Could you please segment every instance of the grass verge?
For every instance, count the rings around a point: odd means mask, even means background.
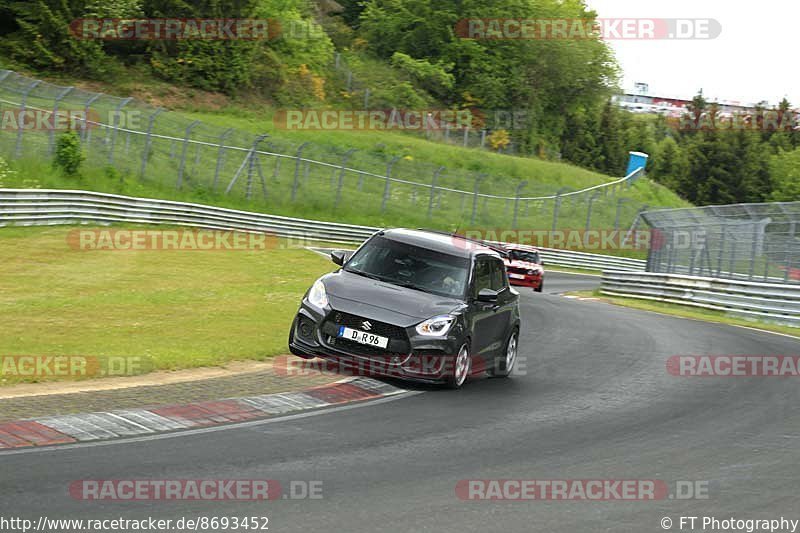
[[[0,355],[38,355],[143,356],[152,361],[153,369],[175,369],[220,365],[233,360],[260,360],[286,352],[289,326],[303,294],[315,278],[335,267],[319,255],[303,249],[278,248],[259,251],[79,251],[71,249],[66,239],[71,227],[5,228],[0,232],[0,263],[4,266],[0,281],[0,321],[4,325],[0,342]],[[0,375],[1,384],[38,380]]]

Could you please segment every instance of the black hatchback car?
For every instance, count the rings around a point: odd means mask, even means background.
[[[469,375],[484,371],[494,376],[505,377],[512,372],[517,355],[520,325],[519,294],[509,286],[501,248],[455,235],[419,230],[393,229],[376,232],[354,252],[333,251],[330,258],[342,268],[318,279],[305,294],[289,335],[290,352],[306,359],[318,357],[334,361],[343,367],[372,374],[443,383],[455,388],[461,387]]]

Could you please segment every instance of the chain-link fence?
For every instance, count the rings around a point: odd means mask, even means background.
[[[527,120],[508,110],[495,110],[486,112],[475,110],[475,120],[486,127],[457,126],[445,123],[441,128],[427,129],[415,133],[429,140],[470,148],[489,150],[504,154],[521,154],[520,144],[510,137],[507,143],[496,147],[492,146],[492,132],[497,129],[507,130],[527,129]],[[359,79],[340,52],[337,52],[334,57],[333,71],[339,76],[339,82],[349,96],[352,108],[366,111],[388,107],[380,97],[380,92]],[[552,156],[560,157],[560,153],[551,153]],[[396,71],[395,76],[401,76]]]
[[[627,228],[644,207],[623,194],[640,173],[578,191],[565,187],[553,192],[552,186],[531,180],[523,181],[422,163],[409,156],[397,157],[377,149],[370,152],[310,143],[295,143],[273,137],[212,125],[133,100],[56,85],[0,69],[0,112],[5,118],[0,133],[0,153],[16,158],[51,159],[60,130],[57,120],[63,119],[63,129],[73,127],[79,134],[87,167],[110,169],[109,179],[138,181],[149,186],[148,190],[194,190],[209,201],[230,199],[245,200],[250,209],[371,224],[378,220],[391,221],[392,225],[456,225],[460,227]]]
[[[738,204],[681,209],[658,210],[644,212],[641,217],[654,229],[653,245],[649,253],[647,270],[653,272],[672,273],[735,279],[800,283],[800,241],[797,234],[797,225],[800,220],[800,202],[776,202],[770,203]]]

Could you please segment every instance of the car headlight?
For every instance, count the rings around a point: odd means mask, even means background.
[[[323,309],[327,306],[329,302],[324,285],[321,280],[317,280],[312,286],[308,294],[307,298],[310,303],[316,307]]]
[[[447,334],[456,320],[456,317],[451,315],[443,315],[441,316],[437,316],[424,321],[416,326],[417,333],[424,336],[440,337]]]

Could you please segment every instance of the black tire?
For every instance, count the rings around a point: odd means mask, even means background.
[[[543,280],[542,280],[537,288],[534,289],[535,291],[541,293],[543,290],[543,284],[544,284]]]
[[[508,338],[504,346],[504,350],[503,355],[495,359],[494,363],[487,371],[490,376],[504,378],[509,376],[513,371],[518,353],[518,345],[519,333],[518,329],[514,329]],[[513,340],[513,355],[509,355],[509,350],[512,346]]]
[[[469,346],[469,342],[465,342],[460,348],[454,359],[453,358],[452,368],[447,377],[445,383],[446,387],[452,389],[458,389],[462,387],[471,373],[472,364]],[[465,355],[466,353],[466,367],[459,364],[459,360]]]

